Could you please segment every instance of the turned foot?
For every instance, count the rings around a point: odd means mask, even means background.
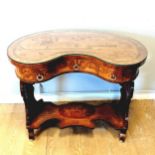
[[[127,129],[121,129],[119,134],[119,138],[123,143],[125,141],[126,137],[126,135]]]
[[[28,129],[29,139],[34,140],[35,139],[34,130],[35,129]]]
[[[126,134],[120,133],[119,136],[120,141],[124,142],[126,138]]]
[[[124,142],[126,138],[126,133],[128,129],[128,117],[125,117],[125,128],[124,129],[120,129],[119,138],[122,142]]]

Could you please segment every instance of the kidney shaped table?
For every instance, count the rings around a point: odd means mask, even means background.
[[[34,139],[35,137],[34,129],[39,129],[41,125],[50,120],[56,119],[60,128],[71,126],[82,126],[94,129],[96,120],[102,120],[106,122],[116,129],[120,131],[119,137],[123,142],[125,139],[128,126],[128,116],[129,104],[133,95],[134,85],[134,81],[138,74],[139,68],[145,61],[147,56],[147,52],[144,46],[136,40],[123,36],[118,35],[114,33],[95,31],[49,31],[34,34],[23,37],[17,40],[10,45],[8,49],[8,56],[11,62],[16,68],[16,73],[20,81],[21,94],[24,100],[26,112],[26,123],[30,139]],[[49,102],[45,102],[41,99],[37,101],[34,96],[34,89],[33,84],[43,82],[59,75],[71,72],[75,72],[90,73],[110,82],[116,83],[121,85],[121,95],[119,103],[115,104],[102,104],[94,106],[94,105],[83,103],[70,103],[62,105],[58,105]]]

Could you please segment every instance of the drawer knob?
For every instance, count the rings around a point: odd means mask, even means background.
[[[45,78],[44,77],[42,74],[38,74],[36,78],[38,82],[39,81],[41,81]]]
[[[115,74],[112,74],[111,78],[114,80],[116,80],[116,78],[117,78]]]
[[[78,71],[79,69],[79,65],[78,64],[74,64],[73,66],[73,70]]]

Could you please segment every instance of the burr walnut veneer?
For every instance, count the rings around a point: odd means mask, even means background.
[[[20,80],[21,94],[25,102],[26,116],[26,123],[30,140],[35,138],[34,129],[39,129],[41,125],[50,120],[58,120],[59,127],[63,128],[69,126],[83,126],[94,129],[96,120],[101,120],[105,121],[120,131],[120,139],[124,141],[126,136],[126,132],[128,127],[128,111],[134,88],[134,81],[138,74],[138,69],[144,62],[147,56],[147,53],[145,47],[137,41],[130,38],[117,35],[112,33],[96,31],[51,31],[47,32],[44,32],[31,35],[21,38],[12,43],[8,49],[8,56],[11,62],[16,68],[16,73]],[[72,72],[80,72],[89,73],[111,82],[121,84],[121,97],[119,103],[115,104],[103,104],[95,106],[89,104],[73,103],[62,105],[56,105],[50,102],[44,102],[42,99],[37,101],[34,96],[34,91],[33,84],[45,81],[64,73],[69,73]]]

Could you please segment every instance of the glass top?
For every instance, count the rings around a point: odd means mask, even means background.
[[[27,64],[34,64],[45,63],[52,60],[65,55],[84,55],[93,56],[106,62],[111,64],[120,65],[130,65],[139,63],[145,60],[147,56],[147,51],[145,47],[139,42],[134,39],[112,33],[100,31],[71,31],[51,31],[43,32],[25,36],[15,41],[9,46],[8,51],[8,57],[12,60],[20,63]]]

